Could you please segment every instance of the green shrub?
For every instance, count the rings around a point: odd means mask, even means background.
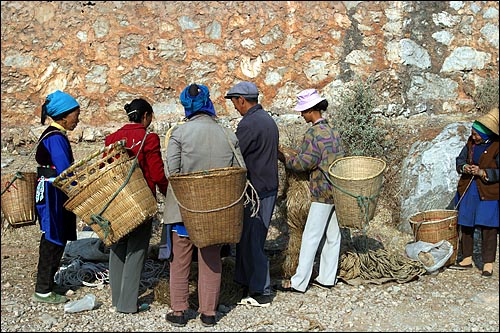
[[[376,103],[376,94],[370,78],[366,82],[358,79],[351,89],[341,96],[341,104],[334,114],[333,124],[339,130],[347,156],[365,156],[381,158],[388,164],[384,173],[384,182],[381,197],[386,198],[385,204],[392,214],[392,224],[396,226],[399,222],[400,202],[399,198],[400,184],[400,170],[407,148],[398,145],[403,134],[401,128],[397,126],[391,121],[373,114]]]
[[[339,108],[335,113],[334,123],[341,135],[346,156],[361,156],[380,157],[384,155],[385,138],[387,134],[387,130],[376,118],[373,114],[373,110],[376,104],[376,97],[372,85],[371,80],[363,81],[358,79],[350,91],[344,92],[341,98],[341,104]]]
[[[473,97],[475,103],[477,107],[481,113],[486,113],[495,107],[499,107],[499,85],[498,78],[494,78],[488,77],[477,89]]]

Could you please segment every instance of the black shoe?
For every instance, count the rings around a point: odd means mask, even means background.
[[[207,327],[211,327],[215,325],[216,323],[216,321],[215,316],[209,316],[202,314],[200,315],[200,319],[201,321],[203,326]]]
[[[494,274],[492,273],[494,272],[490,271],[483,270],[481,275],[484,277],[490,277]]]
[[[182,315],[174,315],[174,312],[172,312],[166,314],[166,320],[172,324],[174,326],[179,327],[183,327],[187,324],[187,320],[182,313]]]
[[[331,285],[325,285],[321,283],[316,280],[313,280],[312,285],[318,287],[322,289],[329,290],[333,288],[335,286]]]
[[[289,282],[290,287],[285,287],[284,285],[284,281],[281,282],[281,283],[273,285],[272,288],[275,291],[288,292],[301,293],[303,294],[304,292],[298,290],[292,287],[291,286],[291,282]]]
[[[457,263],[450,266],[449,267],[450,269],[459,270],[468,270],[473,268],[473,266],[472,264],[464,265],[460,265],[460,263]]]

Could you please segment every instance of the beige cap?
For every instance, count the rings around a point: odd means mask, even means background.
[[[477,121],[479,122],[490,130],[497,135],[499,135],[499,109],[497,108],[493,108],[486,114],[478,118]]]

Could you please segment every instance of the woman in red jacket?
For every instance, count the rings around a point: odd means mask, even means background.
[[[139,294],[140,279],[145,260],[147,256],[152,229],[152,219],[141,224],[117,242],[111,246],[109,263],[110,279],[112,294],[112,304],[118,312],[127,313],[134,313],[150,308],[147,304],[138,306],[137,302]],[[153,118],[153,110],[150,104],[145,99],[135,99],[124,107],[130,122],[105,138],[106,146],[124,138],[132,156],[138,155],[138,163],[153,194],[156,198],[156,188],[165,195],[168,183],[164,170],[159,136],[155,133],[145,133]]]

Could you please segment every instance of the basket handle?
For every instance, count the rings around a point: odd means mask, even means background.
[[[120,140],[115,142],[96,151],[90,155],[74,163],[55,178],[53,182],[56,186],[60,185],[61,180],[66,178],[73,173],[76,168],[81,166],[85,164],[96,157],[103,154],[104,152],[109,151],[118,147],[125,147],[125,140]]]

